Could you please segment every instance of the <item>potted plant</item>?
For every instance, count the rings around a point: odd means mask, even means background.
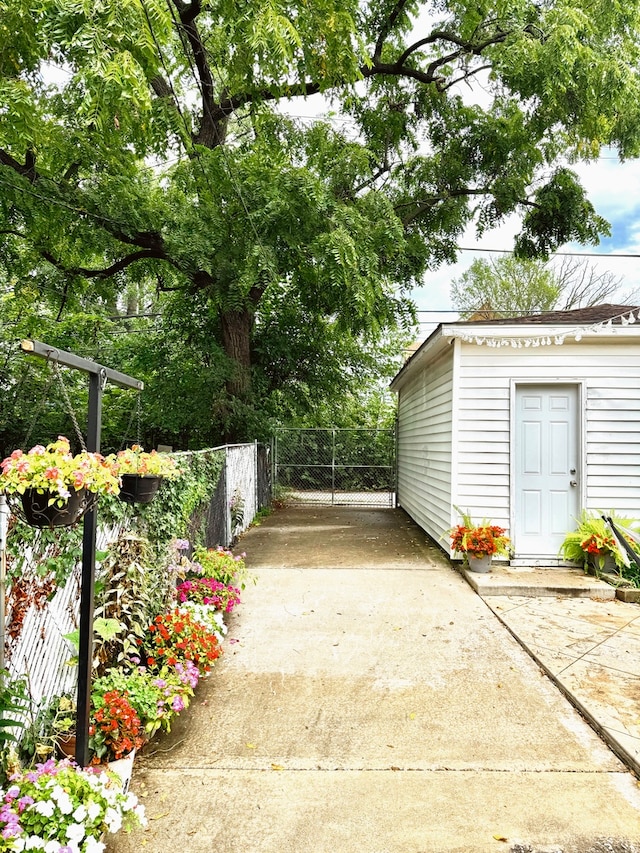
[[[128,701],[139,717],[147,739],[151,738],[159,729],[170,732],[172,719],[189,705],[190,698],[194,695],[190,680],[174,669],[165,667],[155,674],[141,666],[129,671],[121,667],[111,669],[93,682],[93,691],[98,695],[106,695],[114,690],[126,695]]]
[[[584,510],[576,520],[577,526],[576,531],[568,532],[560,548],[560,557],[568,562],[582,565],[586,573],[590,569],[597,574],[606,570],[619,571],[628,565],[628,558],[621,548],[609,526],[600,513]],[[619,517],[612,513],[608,513],[617,527],[633,527],[633,520]],[[633,548],[637,547],[634,542],[630,542]]]
[[[91,697],[91,715],[89,729],[89,748],[93,754],[91,764],[117,761],[129,755],[142,747],[145,741],[144,730],[140,719],[128,698],[128,692],[112,689],[103,694],[93,690]]]
[[[164,478],[169,478],[178,476],[180,472],[173,457],[165,453],[158,453],[155,449],[147,453],[139,444],[135,444],[130,447],[109,456],[107,460],[121,480],[121,487],[120,496],[123,501],[130,503],[148,503],[153,500]]]
[[[191,660],[201,671],[209,672],[214,662],[223,652],[215,632],[207,625],[199,621],[186,609],[176,608],[169,612],[157,615],[153,622],[148,626],[145,639],[139,641],[146,654],[146,665],[153,670],[158,669],[165,665],[171,666]]]
[[[492,524],[489,520],[484,519],[478,523],[474,523],[469,514],[458,510],[462,518],[462,523],[455,526],[449,532],[452,550],[463,554],[465,562],[471,571],[486,572],[490,570],[493,555],[508,556],[508,546],[511,540],[505,535],[505,528]]]
[[[45,446],[37,445],[26,453],[19,448],[1,462],[0,489],[10,496],[19,496],[25,520],[32,526],[39,527],[67,526],[74,523],[89,509],[100,494],[119,494],[119,482],[111,467],[101,454],[86,451],[73,455],[67,438],[59,436],[57,440]]]
[[[146,826],[144,808],[131,793],[125,794],[109,773],[97,773],[79,768],[66,759],[59,762],[51,759],[28,770],[14,774],[5,788],[0,788],[0,836],[3,840],[3,850],[16,850],[35,849],[47,851],[62,850],[81,850],[85,853],[99,853],[106,847],[101,839],[107,832],[114,833],[123,828],[128,831],[136,825]]]

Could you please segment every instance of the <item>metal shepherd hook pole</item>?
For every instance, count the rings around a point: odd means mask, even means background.
[[[1,493],[0,498],[0,672],[5,669],[5,630],[6,618],[5,607],[6,585],[6,545],[8,529],[9,511],[5,495]]]
[[[94,590],[97,522],[97,513],[94,508],[83,517],[82,578],[79,629],[79,654],[76,729],[76,761],[82,767],[87,766],[89,759],[88,751],[93,639]],[[124,388],[134,388],[140,392],[144,386],[143,382],[91,361],[37,341],[23,340],[21,346],[24,352],[48,359],[55,359],[57,364],[80,370],[89,375],[89,396],[86,446],[89,452],[100,452],[102,394],[108,380]]]

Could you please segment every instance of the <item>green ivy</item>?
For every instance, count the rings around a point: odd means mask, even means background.
[[[225,450],[210,450],[176,456],[182,473],[174,479],[165,479],[153,503],[129,505],[110,495],[101,496],[98,506],[98,524],[128,530],[149,540],[156,559],[163,555],[169,542],[176,537],[188,537],[194,546],[206,544],[206,526],[209,506],[216,489],[225,461]],[[14,579],[30,574],[54,579],[53,590],[65,584],[81,557],[82,541],[82,524],[66,528],[36,529],[16,519],[13,523],[7,541],[9,560],[8,577]]]
[[[16,518],[11,527],[7,540],[8,567],[7,574],[10,580],[20,578],[30,571],[43,578],[53,576],[56,587],[63,586],[81,557],[82,539],[82,525],[52,529],[32,527]]]
[[[182,474],[178,478],[164,481],[156,498],[149,504],[136,506],[136,525],[139,532],[148,538],[157,553],[161,552],[173,538],[189,536],[192,545],[205,544],[207,512],[225,462],[225,450],[211,450],[177,457]]]

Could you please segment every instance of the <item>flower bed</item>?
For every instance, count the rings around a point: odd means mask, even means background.
[[[181,584],[173,584],[170,603],[141,629],[127,612],[102,623],[113,623],[113,631],[140,633],[136,645],[138,655],[119,652],[110,667],[99,664],[103,671],[93,682],[89,740],[92,766],[118,760],[139,749],[160,730],[170,731],[172,718],[186,709],[202,674],[208,673],[222,652],[221,642],[226,631],[223,613],[229,613],[240,601],[240,588],[230,585],[229,552],[225,552],[219,578],[211,567],[218,558],[212,553],[208,574],[204,577],[200,566],[183,557],[179,561]],[[56,758],[62,719],[65,736],[69,734],[67,722],[75,717],[68,698],[54,697],[48,708],[42,709],[33,737],[23,739],[23,753],[29,743],[32,758],[49,753],[51,758],[27,768],[10,767],[6,759],[2,768],[6,782],[0,789],[0,849],[10,851],[37,849],[50,853],[98,853],[104,849],[103,835],[144,822],[144,812],[132,794],[125,794],[119,776],[109,772],[96,773],[93,766],[81,770],[72,760]],[[231,565],[237,566],[239,578],[245,568],[242,560],[231,556]],[[118,646],[109,633],[110,650],[131,648],[124,641]],[[122,572],[117,582],[126,584],[127,572]],[[184,551],[189,546],[180,540]]]

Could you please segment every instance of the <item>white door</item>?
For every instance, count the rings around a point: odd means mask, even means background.
[[[521,385],[516,387],[515,441],[515,497],[514,540],[515,556],[556,557],[567,532],[575,528],[575,517],[579,514],[580,490],[578,409],[579,393],[576,385]]]

